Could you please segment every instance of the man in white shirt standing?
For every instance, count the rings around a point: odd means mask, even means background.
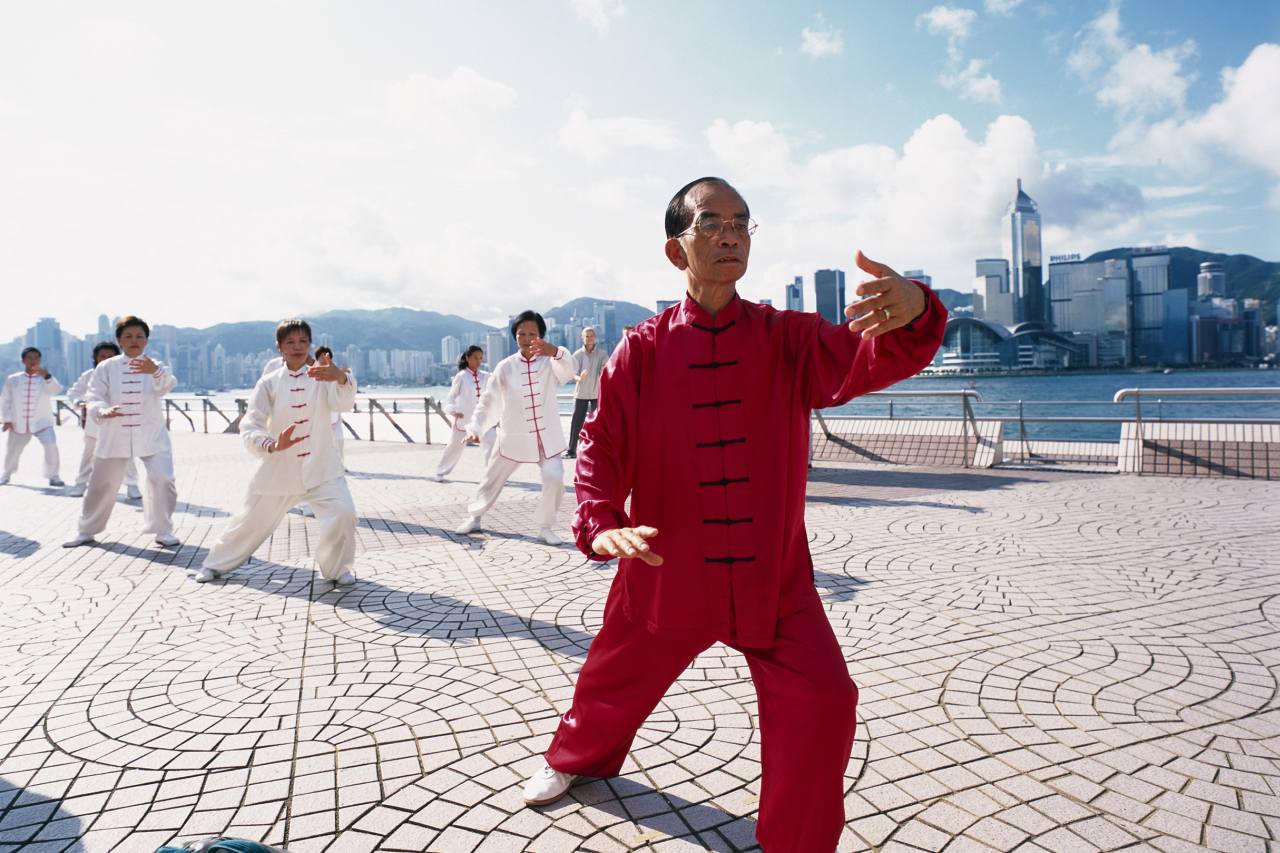
[[[496,445],[474,500],[467,506],[468,516],[455,532],[465,535],[480,530],[483,515],[495,503],[511,474],[522,462],[540,466],[543,486],[535,517],[539,538],[553,546],[562,541],[552,528],[564,491],[562,455],[566,447],[556,400],[557,388],[576,376],[572,358],[565,347],[557,347],[544,340],[546,325],[542,315],[527,309],[514,319],[511,330],[519,351],[497,363],[467,428],[468,435],[478,439],[496,424],[498,431]]]
[[[599,379],[608,357],[603,348],[597,347],[597,336],[593,327],[587,325],[582,332],[583,346],[573,354],[575,369],[578,373],[575,394],[575,407],[572,417],[566,458],[575,458],[579,434],[588,413],[596,410],[598,395]]]
[[[41,364],[42,354],[36,347],[27,347],[20,353],[24,369],[7,377],[0,395],[0,418],[3,422],[3,432],[8,433],[3,472],[0,472],[0,485],[8,484],[12,475],[16,471],[21,454],[33,436],[41,443],[44,453],[44,474],[52,488],[65,486],[59,475],[60,460],[56,442],[51,398],[61,390],[62,386]]]
[[[88,416],[85,398],[95,368],[91,367],[80,375],[67,392],[69,402],[79,410],[83,421],[84,439],[81,460],[76,481],[67,494],[79,498],[84,495],[91,475],[99,427],[96,420]],[[130,458],[125,470],[125,483],[128,500],[139,500],[142,495],[137,483],[136,462]],[[119,345],[104,340],[93,347],[92,356],[95,367],[106,359],[122,354]]]
[[[76,536],[62,545],[68,548],[95,543],[95,536],[106,528],[127,466],[133,458],[140,458],[147,475],[147,494],[144,502],[145,532],[154,535],[156,543],[169,548],[179,544],[171,521],[177,503],[171,445],[164,415],[163,397],[178,384],[170,369],[145,353],[151,327],[140,318],[129,314],[116,323],[116,338],[124,353],[108,358],[95,367],[86,395],[88,417],[97,421],[99,429],[91,472]]]
[[[203,584],[236,569],[270,536],[287,512],[304,500],[312,509],[320,527],[313,554],[323,577],[340,585],[353,584],[357,516],[331,425],[331,414],[352,408],[356,392],[355,382],[326,355],[308,367],[312,331],[306,320],[282,320],[276,331],[277,346],[284,359],[283,366],[258,379],[240,427],[245,447],[262,461],[250,484],[244,509],[230,521],[193,578]]]

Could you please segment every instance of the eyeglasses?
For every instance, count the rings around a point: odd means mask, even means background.
[[[732,229],[736,236],[743,239],[750,238],[758,228],[758,223],[749,218],[738,218],[731,220],[724,220],[718,217],[707,217],[697,221],[687,230],[676,236],[681,237],[693,234],[708,239],[714,239],[723,234],[726,226]]]

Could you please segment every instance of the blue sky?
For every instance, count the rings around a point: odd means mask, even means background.
[[[1000,254],[1001,216],[1019,177],[1042,208],[1046,255],[1161,242],[1280,259],[1280,9],[1276,2],[1022,2],[805,4],[551,0],[533,3],[298,2],[14,4],[5,9],[0,47],[0,277],[21,292],[0,325],[6,339],[47,314],[88,332],[98,313],[140,313],[157,322],[191,325],[402,304],[499,322],[510,313],[587,294],[647,303],[680,295],[683,280],[662,257],[661,213],[674,187],[699,174],[722,174],[741,188],[760,224],[743,293],[779,301],[784,282],[826,266],[850,269],[856,248],[899,269],[924,267],[938,286],[969,290],[973,258]]]

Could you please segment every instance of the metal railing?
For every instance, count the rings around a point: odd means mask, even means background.
[[[858,399],[888,399],[888,420],[894,420],[894,400],[901,398],[926,398],[957,399],[961,402],[959,419],[963,422],[964,449],[964,467],[970,467],[973,453],[980,439],[979,432],[973,406],[973,402],[982,402],[982,396],[977,390],[969,389],[952,391],[887,391],[873,392],[863,395]],[[825,437],[830,442],[838,444],[842,441],[832,432],[828,423],[828,416],[824,416],[820,410],[814,410],[813,415]],[[931,418],[931,420],[955,420],[945,418]],[[809,453],[812,461],[812,445]]]
[[[1142,412],[1142,399],[1154,397],[1158,407],[1158,421],[1164,422],[1161,416],[1164,398],[1179,398],[1210,397],[1219,398],[1242,397],[1276,398],[1270,402],[1280,403],[1280,388],[1246,387],[1242,388],[1167,388],[1159,389],[1129,388],[1116,391],[1112,402],[1119,404],[1133,399],[1135,412],[1134,418],[1136,437],[1136,472],[1140,477],[1144,472],[1146,457],[1147,443]],[[1177,423],[1264,425],[1280,424],[1280,419],[1194,419],[1180,418]],[[1212,401],[1203,400],[1180,401],[1182,405],[1220,403],[1220,399]],[[1264,468],[1269,471],[1269,459],[1264,456]],[[1250,454],[1250,469],[1254,468],[1254,460]]]

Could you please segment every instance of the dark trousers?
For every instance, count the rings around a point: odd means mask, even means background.
[[[580,431],[585,421],[587,414],[597,409],[597,399],[575,399],[575,406],[571,422],[569,441],[567,452],[567,456],[575,456]]]

